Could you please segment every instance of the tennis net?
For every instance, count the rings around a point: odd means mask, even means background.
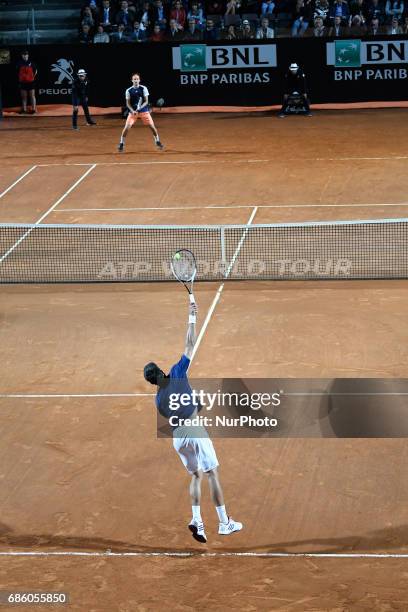
[[[196,256],[198,267],[197,280],[250,279],[300,280],[307,279],[339,279],[408,278],[408,219],[384,219],[380,220],[253,225],[175,226],[52,225],[0,224],[0,283],[114,282],[133,281],[160,281],[173,279],[169,264],[172,253],[181,248],[191,249]]]

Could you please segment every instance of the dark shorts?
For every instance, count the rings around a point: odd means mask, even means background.
[[[88,104],[88,98],[86,97],[79,96],[75,93],[73,91],[72,96],[72,105],[75,106],[83,106]]]
[[[19,87],[21,90],[28,91],[34,90],[36,86],[35,81],[31,82],[19,82]]]

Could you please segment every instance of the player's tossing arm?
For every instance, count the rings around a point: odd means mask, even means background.
[[[184,353],[188,359],[192,359],[191,358],[196,340],[196,320],[197,308],[196,304],[189,304],[189,319],[187,332],[186,339],[186,344]]]

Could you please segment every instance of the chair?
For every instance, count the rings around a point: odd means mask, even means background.
[[[246,13],[242,15],[242,20],[248,20],[251,24],[255,24],[258,25],[259,23],[259,16],[255,13]]]
[[[241,22],[241,18],[240,15],[226,15],[224,18],[224,25],[227,29],[230,25],[239,26]]]
[[[220,27],[222,22],[222,16],[218,14],[213,14],[215,15],[208,15],[206,16],[206,20],[211,20],[214,22],[214,26],[216,27]]]

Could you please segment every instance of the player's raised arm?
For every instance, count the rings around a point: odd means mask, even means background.
[[[184,353],[190,360],[192,355],[196,340],[196,323],[197,307],[195,303],[191,303],[189,306],[189,316],[187,333],[186,338],[186,344]]]

